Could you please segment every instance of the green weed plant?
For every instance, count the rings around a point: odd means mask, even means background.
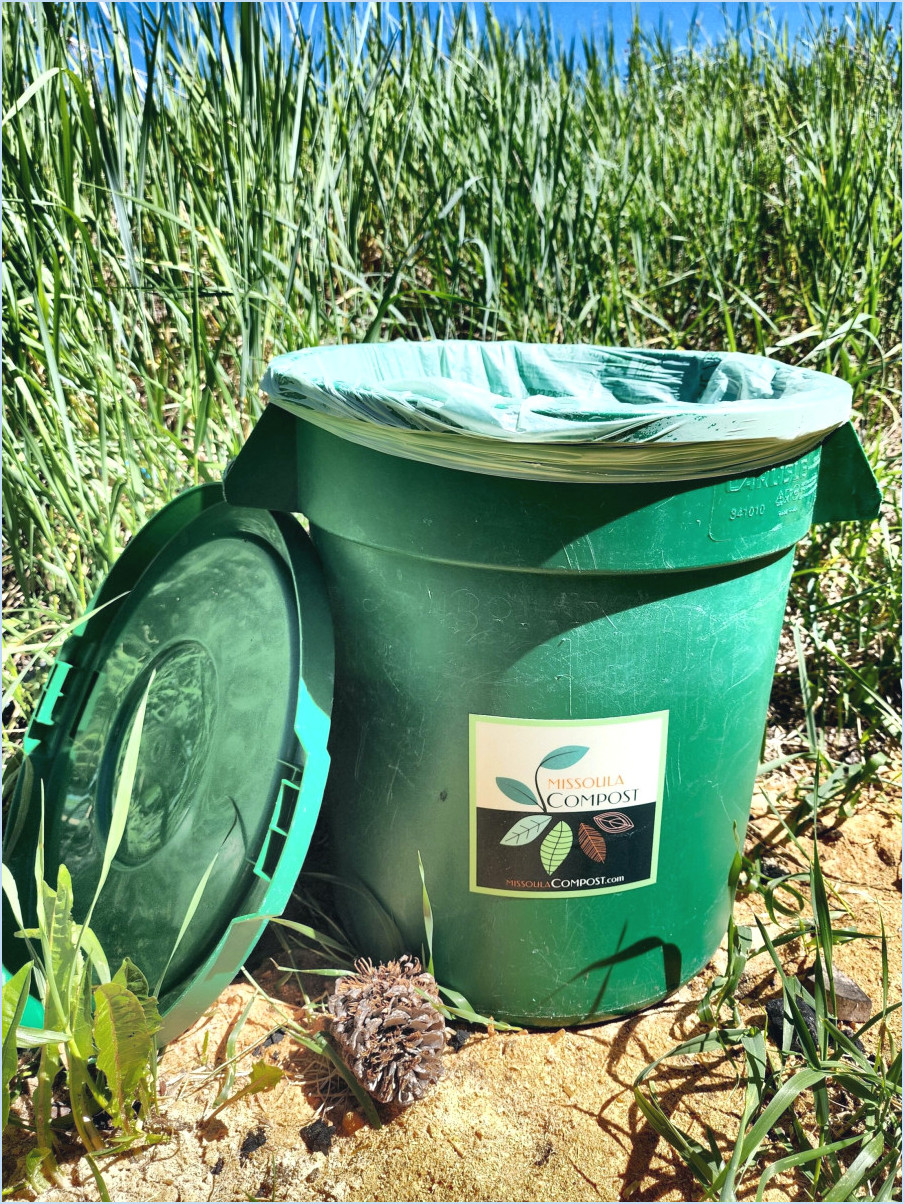
[[[760,859],[768,847],[736,856],[729,887],[733,892],[741,879],[747,891],[760,893],[771,923],[784,929],[773,937],[758,916],[755,927],[729,920],[726,971],[712,979],[697,1007],[703,1031],[647,1066],[633,1083],[637,1105],[651,1126],[683,1159],[700,1185],[704,1200],[736,1200],[743,1180],[758,1171],[755,1199],[762,1200],[769,1181],[776,1175],[794,1173],[807,1199],[826,1201],[898,1199],[902,1156],[902,1057],[884,1020],[902,1004],[889,1002],[888,951],[884,923],[878,935],[843,926],[842,914],[830,908],[831,887],[826,883],[819,860],[818,823],[828,797],[820,784],[818,746],[813,754],[816,765],[809,802],[812,837],[809,854],[798,834],[795,811],[790,812],[791,825],[773,808],[783,838],[788,838],[809,869],[772,878],[763,876]],[[655,1072],[670,1058],[713,1052],[731,1058],[745,1089],[737,1132],[722,1146],[707,1125],[704,1144],[671,1120],[655,1091]],[[866,937],[881,940],[882,996],[880,1009],[854,1032],[839,1025],[833,978],[833,947]],[[771,961],[782,987],[783,1022],[778,1064],[769,1056],[763,1024],[743,1024],[736,993],[752,960],[767,957]],[[814,961],[813,993],[785,970],[778,949],[801,940]],[[813,1099],[813,1121],[805,1126],[798,1113],[800,1098]],[[806,693],[807,715],[816,734],[813,697]],[[802,1002],[814,1010],[815,1036],[801,1008]],[[868,1033],[879,1042],[871,1055],[860,1040]]]
[[[25,927],[16,881],[4,864],[2,886],[20,930],[15,935],[27,942],[31,958],[3,987],[3,1130],[10,1121],[10,1086],[18,1077],[18,1049],[39,1049],[35,1088],[31,1094],[36,1145],[25,1161],[31,1185],[39,1191],[45,1175],[55,1177],[58,1136],[53,1115],[55,1079],[64,1069],[72,1120],[84,1147],[103,1199],[108,1198],[95,1158],[164,1139],[145,1129],[142,1119],[156,1112],[156,1034],[161,1024],[156,997],[140,969],[127,957],[114,974],[90,922],[124,833],[137,767],[149,684],[130,733],[117,786],[101,871],[90,907],[83,922],[74,921],[71,877],[65,865],[59,865],[55,890],[45,880],[43,802],[35,859],[37,927]],[[44,1008],[41,1028],[23,1027],[21,1020],[32,985]],[[93,1118],[105,1111],[117,1132],[102,1136]],[[26,762],[24,791],[28,791],[29,766]]]
[[[727,970],[713,981],[697,1008],[704,1030],[647,1066],[635,1080],[634,1093],[638,1108],[655,1131],[679,1154],[701,1186],[703,1200],[736,1200],[743,1178],[755,1172],[756,1200],[762,1200],[769,1181],[776,1175],[794,1171],[807,1199],[829,1201],[896,1199],[900,1184],[902,1145],[901,1110],[901,1055],[883,1021],[901,1004],[889,1004],[887,943],[884,928],[881,934],[883,980],[881,1009],[854,1032],[844,1030],[837,1020],[831,972],[833,944],[870,935],[835,928],[816,849],[808,875],[794,876],[809,878],[812,915],[772,938],[759,917],[755,928],[731,921]],[[737,1131],[724,1146],[707,1126],[703,1143],[674,1123],[655,1093],[655,1072],[670,1058],[707,1053],[730,1057],[745,1086]],[[734,992],[752,959],[764,956],[770,959],[781,983],[784,1021],[777,1064],[768,1052],[763,1025],[742,1025]],[[782,945],[805,938],[814,956],[815,980],[813,994],[785,971],[778,950]],[[801,1096],[812,1096],[814,1120],[805,1126],[795,1107]],[[875,1054],[867,1053],[861,1039],[878,1027],[879,1039]],[[815,1039],[801,1009],[802,1001],[816,1011]],[[784,879],[769,884],[772,890],[792,884]]]

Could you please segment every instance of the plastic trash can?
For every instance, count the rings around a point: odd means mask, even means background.
[[[264,383],[275,399],[225,480],[227,500],[303,512],[323,567],[335,630],[336,676],[325,813],[335,875],[355,888],[339,892],[344,920],[362,948],[382,958],[423,943],[418,853],[434,909],[436,974],[486,1014],[527,1025],[561,1025],[633,1011],[668,994],[706,965],[724,935],[731,907],[730,867],[745,833],[796,542],[814,521],[875,515],[879,494],[851,427],[842,425],[823,447],[824,421],[845,421],[851,396],[838,380],[746,357],[452,343],[323,349],[279,358]],[[726,475],[747,456],[760,466]],[[611,386],[609,396],[586,398],[599,385]]]
[[[273,399],[223,482],[181,496],[134,538],[95,601],[96,611],[63,650],[33,722],[27,748],[48,803],[47,863],[75,866],[76,898],[91,897],[124,738],[153,668],[146,762],[120,854],[93,923],[111,958],[132,955],[154,980],[209,858],[217,867],[162,990],[166,1040],[189,1025],[216,996],[288,896],[305,856],[324,788],[323,815],[342,917],[363,953],[381,958],[424,944],[419,853],[433,907],[436,976],[486,1014],[518,1023],[559,1026],[632,1012],[672,992],[706,963],[723,937],[731,906],[730,868],[745,832],[796,540],[816,521],[873,517],[879,492],[848,419],[851,391],[833,378],[750,357],[455,342],[316,349],[276,359],[264,383]],[[37,830],[35,805],[20,794],[5,859],[27,875]],[[310,541],[290,513],[309,519]]]

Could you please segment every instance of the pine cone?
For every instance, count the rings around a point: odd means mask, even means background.
[[[375,968],[370,961],[361,960],[355,963],[356,975],[338,980],[327,1005],[332,1018],[330,1028],[344,1059],[360,1083],[378,1100],[385,1103],[394,1102],[406,1106],[421,1098],[443,1073],[442,1056],[445,1044],[445,1021],[430,1001],[440,1002],[434,977],[423,971],[418,959],[406,955],[399,960]]]

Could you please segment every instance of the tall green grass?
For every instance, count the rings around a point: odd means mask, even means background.
[[[183,485],[217,477],[261,409],[257,385],[269,356],[303,344],[403,337],[517,338],[750,350],[842,375],[854,386],[859,427],[888,496],[882,527],[819,528],[804,554],[792,597],[806,628],[838,653],[823,720],[888,736],[886,709],[897,706],[900,511],[896,489],[901,313],[901,34],[872,6],[836,25],[816,11],[810,31],[792,40],[767,17],[753,17],[711,47],[634,33],[622,63],[611,34],[577,52],[558,46],[546,26],[505,30],[489,14],[481,32],[468,12],[443,11],[432,23],[414,6],[358,6],[356,18],[337,26],[327,12],[321,39],[310,41],[294,8],[237,4],[233,31],[214,6],[110,6],[107,19],[93,6],[19,4],[3,10],[3,177],[4,577],[8,635],[4,730],[15,740],[33,697],[32,669],[43,627],[78,612],[130,533]]]

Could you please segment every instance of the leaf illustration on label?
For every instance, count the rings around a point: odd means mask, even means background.
[[[514,802],[525,805],[540,806],[539,802],[530,787],[517,780],[505,777],[496,777],[496,784],[503,794]]]
[[[551,875],[563,862],[571,850],[573,843],[573,834],[569,825],[564,821],[558,823],[545,837],[541,845],[540,852],[541,861],[546,872]]]
[[[563,746],[552,751],[545,756],[540,764],[540,768],[559,769],[569,768],[578,762],[590,749],[586,746]]]
[[[580,823],[578,837],[580,846],[585,855],[592,860],[601,863],[605,861],[607,852],[605,839],[601,833],[586,823]]]
[[[634,823],[628,816],[620,812],[606,812],[595,816],[594,821],[603,831],[611,835],[625,833],[634,829]]]
[[[520,846],[531,842],[543,832],[552,821],[553,817],[549,815],[542,815],[538,816],[528,815],[516,822],[501,840],[500,844],[508,846]]]

